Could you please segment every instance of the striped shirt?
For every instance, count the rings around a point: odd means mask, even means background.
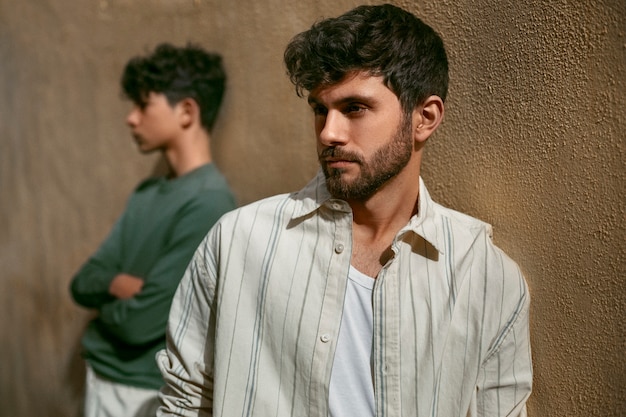
[[[156,356],[166,384],[161,393],[162,406],[158,415],[241,417],[327,417],[329,384],[342,313],[351,255],[352,214],[348,203],[330,197],[321,173],[299,192],[268,198],[226,214],[209,233],[196,252],[180,284],[169,314],[167,349]],[[525,404],[531,390],[532,373],[528,323],[529,293],[519,267],[491,242],[491,226],[432,202],[421,178],[418,212],[397,234],[392,244],[393,256],[377,276],[373,292],[373,377],[376,416],[459,417],[526,416]]]

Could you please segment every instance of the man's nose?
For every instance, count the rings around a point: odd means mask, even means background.
[[[137,106],[134,106],[129,112],[126,118],[126,124],[130,127],[134,127],[138,124],[139,118],[139,110]]]
[[[318,136],[320,144],[324,146],[335,146],[345,144],[348,140],[346,132],[346,122],[345,118],[341,112],[332,110],[327,113],[323,119],[319,121],[319,132]]]

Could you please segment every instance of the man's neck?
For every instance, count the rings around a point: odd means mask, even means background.
[[[415,184],[412,188],[406,190],[402,193],[397,192],[391,195],[385,195],[388,193],[380,193],[363,202],[349,202],[353,212],[353,230],[368,241],[391,240],[384,238],[390,236],[392,239],[399,230],[407,224],[410,219],[417,212],[417,202],[419,191],[419,184]]]
[[[202,128],[194,132],[190,132],[187,136],[182,137],[172,146],[162,151],[167,162],[173,177],[180,177],[206,164],[212,162],[212,157],[210,149],[210,137]]]
[[[419,183],[416,179],[419,175],[419,169],[416,174],[406,175],[406,172],[393,180],[368,199],[364,201],[349,201],[353,214],[353,250],[351,263],[359,270],[372,277],[376,277],[381,268],[392,256],[391,245],[396,235],[409,221],[412,216],[417,213],[419,189]]]
[[[391,231],[395,233],[407,223],[411,217],[416,213],[419,190],[419,162],[408,166],[394,178],[390,180],[381,188],[366,200],[353,200],[348,202],[353,212],[354,226],[368,229],[374,239]]]

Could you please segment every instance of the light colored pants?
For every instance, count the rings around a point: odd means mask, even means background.
[[[154,417],[159,404],[158,397],[158,390],[144,389],[116,383],[101,377],[96,374],[90,366],[87,366],[85,409],[84,417]]]

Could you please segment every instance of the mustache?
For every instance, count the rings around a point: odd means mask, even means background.
[[[327,158],[331,158],[337,160],[343,160],[360,163],[362,162],[362,156],[354,152],[346,151],[337,147],[328,147],[320,152],[318,158],[320,162],[324,162]]]

